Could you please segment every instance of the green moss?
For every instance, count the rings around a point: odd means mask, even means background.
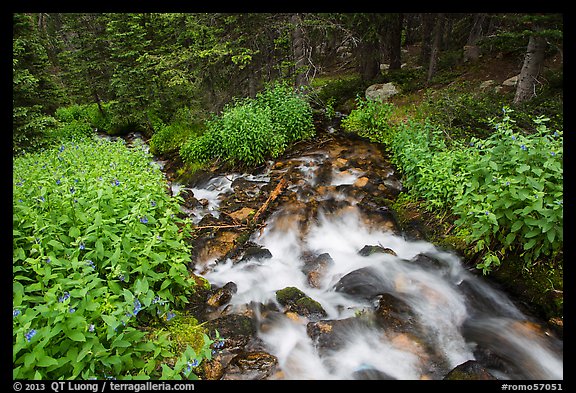
[[[307,297],[307,295],[296,287],[286,287],[286,288],[276,291],[276,297],[279,303],[283,305],[286,305],[290,303],[294,303],[303,298]]]
[[[304,315],[309,314],[315,314],[326,315],[326,311],[325,311],[320,303],[316,301],[311,298],[306,296],[295,301],[296,309],[300,311],[299,313]]]
[[[197,319],[192,316],[177,313],[175,317],[168,323],[167,329],[169,334],[169,339],[173,342],[174,350],[178,353],[182,352],[189,346],[193,348],[196,353],[200,353],[204,344],[204,335],[209,333],[203,324],[198,323]]]

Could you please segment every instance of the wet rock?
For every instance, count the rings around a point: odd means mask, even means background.
[[[475,360],[469,360],[453,368],[443,379],[446,380],[495,380],[498,378],[495,377],[486,369]]]
[[[376,202],[376,198],[366,197],[358,204],[358,207],[362,213],[366,225],[375,229],[380,230],[384,229],[395,233],[399,233],[399,227],[396,216],[393,210],[384,205],[388,200],[382,201],[380,197]]]
[[[365,187],[368,183],[369,181],[368,177],[364,177],[366,176],[362,177],[361,177],[356,180],[353,185],[355,187],[361,188]]]
[[[286,288],[276,291],[276,300],[282,305],[287,308],[287,311],[291,311],[303,316],[310,318],[319,318],[324,317],[327,315],[321,304],[311,298],[299,289],[295,287],[286,287]]]
[[[255,209],[254,209],[247,207],[243,207],[233,212],[228,214],[234,221],[242,223],[246,221],[251,216],[255,213]]]
[[[372,367],[372,366],[363,365],[353,372],[352,378],[356,380],[395,380],[397,379],[384,372]]]
[[[215,331],[217,330],[224,341],[223,348],[226,348],[230,350],[244,347],[255,335],[257,331],[254,319],[245,315],[235,314],[230,314],[208,321],[205,326],[214,340],[215,336]]]
[[[413,309],[408,303],[389,293],[384,293],[379,300],[377,308],[375,311],[375,319],[378,324],[386,330],[391,330],[397,332],[404,332],[413,329],[416,324],[416,318]]]
[[[444,263],[436,258],[432,256],[423,253],[419,253],[410,260],[409,259],[409,263],[417,265],[422,268],[428,270],[439,270],[446,267]]]
[[[331,163],[329,161],[325,161],[320,167],[317,171],[317,174],[315,178],[315,181],[317,185],[330,185],[331,181],[332,181],[333,171]]]
[[[237,262],[240,263],[245,262],[249,260],[258,260],[269,259],[273,257],[272,253],[269,250],[258,245],[254,245],[246,248],[244,251],[243,257]]]
[[[362,256],[369,256],[378,253],[383,253],[395,256],[397,256],[397,255],[392,249],[383,247],[379,245],[366,245],[360,250],[359,250],[358,254]]]
[[[204,360],[202,364],[202,369],[203,379],[208,380],[219,380],[224,373],[224,367],[221,360],[218,356],[208,360]]]
[[[387,189],[391,191],[394,196],[398,195],[400,192],[404,191],[404,188],[402,184],[399,180],[392,178],[388,178],[390,179],[386,179],[382,182],[387,188]]]
[[[237,239],[241,236],[241,233],[236,231],[220,231],[210,237],[203,238],[199,238],[193,243],[194,247],[194,255],[199,262],[203,263],[210,260],[222,260],[235,248]]]
[[[363,298],[367,300],[371,300],[378,296],[390,291],[390,284],[386,283],[375,268],[369,266],[355,270],[343,276],[334,286],[334,290],[355,297]]]
[[[316,256],[310,255],[303,255],[304,265],[302,269],[303,273],[307,275],[307,280],[311,287],[315,288],[319,288],[321,285],[321,281],[325,274],[326,269],[335,263],[329,253],[324,253]]]
[[[232,297],[237,291],[237,285],[233,282],[229,282],[222,287],[218,289],[209,297],[207,301],[207,305],[211,307],[218,308],[226,304],[230,301]]]
[[[221,379],[224,380],[263,380],[268,378],[277,372],[278,364],[278,359],[274,356],[266,352],[260,351],[253,352],[243,352],[235,356],[230,362]]]
[[[365,327],[367,322],[363,319],[355,317],[338,320],[324,320],[309,322],[306,326],[307,335],[310,337],[315,344],[318,351],[321,355],[343,348],[350,340],[350,335],[353,334],[356,329]]]

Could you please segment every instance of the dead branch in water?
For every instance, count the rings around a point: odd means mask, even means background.
[[[282,178],[276,187],[265,202],[256,213],[252,219],[252,224],[256,223],[261,214],[267,209],[268,205],[276,199],[281,193],[286,185],[286,179]]]

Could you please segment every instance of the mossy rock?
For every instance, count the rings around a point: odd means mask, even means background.
[[[286,288],[276,291],[276,298],[279,303],[284,306],[291,304],[295,304],[299,300],[303,298],[307,297],[307,295],[299,289],[295,287],[286,287]]]
[[[323,317],[327,315],[321,304],[308,296],[298,288],[294,287],[287,287],[277,291],[276,294],[277,301],[282,305],[286,307],[289,311],[293,311],[302,316],[311,317]]]

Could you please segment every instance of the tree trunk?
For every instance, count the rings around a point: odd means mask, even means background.
[[[373,81],[380,72],[379,51],[379,46],[372,43],[361,43],[359,47],[359,71],[361,78],[363,82],[368,82]]]
[[[546,42],[543,37],[532,35],[530,37],[522,69],[519,77],[513,104],[516,105],[529,100],[536,95],[536,88],[537,78],[541,70],[543,65],[546,46]]]
[[[301,15],[296,13],[292,16],[291,21],[293,25],[294,29],[292,33],[292,46],[295,65],[295,85],[297,89],[302,86],[306,86],[309,84],[308,73],[308,69],[306,55],[306,49],[304,36],[304,32],[302,28],[302,20]]]
[[[474,15],[472,27],[469,34],[466,45],[473,46],[471,45],[476,45],[482,36],[483,30],[483,25],[486,18],[486,13],[478,13]]]
[[[434,18],[433,14],[427,13],[421,14],[422,25],[421,44],[421,48],[419,60],[419,64],[423,66],[427,65],[430,59],[431,47],[431,37],[434,24]]]
[[[389,30],[388,45],[390,70],[401,69],[401,43],[402,37],[403,17],[403,13],[395,14],[391,24],[391,29]]]
[[[441,40],[443,33],[444,16],[441,12],[437,17],[433,33],[433,40],[431,50],[427,81],[429,83],[437,71],[437,67],[439,52],[440,50]]]

